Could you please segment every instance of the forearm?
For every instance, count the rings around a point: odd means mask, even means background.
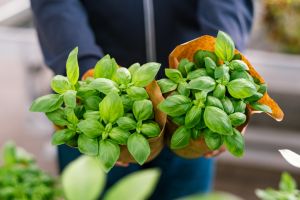
[[[31,0],[34,19],[39,39],[46,64],[57,74],[65,74],[65,63],[69,52],[78,45],[79,49],[79,53],[78,55],[81,75],[88,69],[92,67],[102,55],[101,49],[96,44],[92,31],[90,27],[84,10],[81,4],[78,0]]]

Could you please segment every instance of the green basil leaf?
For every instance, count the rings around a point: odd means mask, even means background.
[[[219,79],[217,81],[223,85],[227,85],[227,84],[230,80],[229,67],[225,65],[223,65],[216,67],[214,74],[215,78],[215,79]]]
[[[78,122],[79,121],[75,113],[73,108],[68,107],[64,109],[65,115],[68,121],[69,122],[73,124],[74,125],[76,125]]]
[[[207,97],[206,106],[212,106],[220,108],[220,109],[224,110],[222,103],[218,98],[211,96],[209,96]]]
[[[94,71],[94,77],[97,78],[104,78],[111,79],[116,72],[118,68],[118,66],[114,59],[111,59],[109,55],[106,55],[98,61],[95,66]]]
[[[189,80],[195,79],[200,77],[203,76],[208,76],[208,75],[205,69],[203,68],[199,69],[197,69],[188,73],[187,78]]]
[[[133,84],[138,87],[144,87],[151,83],[154,79],[159,70],[161,64],[153,62],[150,62],[143,65],[135,71],[134,75],[133,73],[132,82]]]
[[[84,100],[84,106],[87,111],[90,110],[95,111],[97,110],[98,112],[99,108],[99,103],[101,102],[101,98],[98,96],[90,96],[85,99]]]
[[[101,135],[104,130],[104,126],[98,121],[93,119],[88,119],[84,120],[81,120],[78,124],[77,126],[80,131],[87,136],[91,138],[95,138],[101,136]]]
[[[66,143],[70,140],[71,140],[75,137],[76,133],[75,131],[67,129],[61,129],[63,130],[59,130],[54,133],[52,137],[52,144],[54,145],[58,145]]]
[[[72,130],[73,135],[70,134],[69,137],[71,139],[67,139],[67,141],[65,143],[66,145],[73,148],[77,148],[78,146],[78,136],[80,135],[76,134],[76,130]]]
[[[232,60],[242,60],[242,58],[241,54],[237,53],[239,54],[235,54]]]
[[[151,169],[144,169],[137,172],[131,173],[123,178],[115,184],[109,188],[104,197],[103,200],[120,200],[118,199],[127,200],[140,200],[149,199],[155,188],[159,179],[160,173],[159,169],[153,168]]]
[[[89,200],[93,200],[98,199],[99,195],[105,186],[105,175],[98,160],[92,157],[88,156],[81,156],[81,157],[70,163],[63,172],[62,177],[62,188],[64,192],[65,198],[69,200],[83,200],[81,199]],[[36,199],[41,199],[40,196]]]
[[[234,129],[233,130],[233,135],[227,136],[225,136],[225,143],[226,147],[230,153],[237,157],[239,157],[243,156],[244,152],[245,145],[244,143],[244,139],[242,135],[238,130]]]
[[[263,84],[260,84],[260,86],[258,90],[259,93],[264,94],[267,92],[267,86],[264,82]]]
[[[123,104],[124,110],[124,112],[128,112],[132,110],[132,108],[134,101],[127,95],[121,95],[121,99]]]
[[[132,77],[133,75],[137,70],[138,69],[140,68],[140,64],[139,63],[135,63],[131,65],[128,69],[131,75]]]
[[[120,117],[117,121],[118,126],[124,130],[130,131],[131,130],[135,130],[137,126],[137,124],[135,120],[129,117],[127,117],[123,116],[125,117]]]
[[[111,123],[115,122],[118,118],[122,117],[124,113],[124,110],[121,97],[116,93],[115,92],[111,92],[103,99],[99,105],[99,107],[100,115],[105,122],[106,123],[110,122]]]
[[[109,133],[109,137],[116,142],[121,145],[126,145],[127,143],[128,137],[130,136],[130,132],[127,131],[122,129],[123,128],[118,127],[114,127]]]
[[[216,107],[211,106],[207,106],[205,109],[204,114],[204,120],[207,127],[214,132],[224,135],[232,135],[232,127],[231,122],[227,114],[222,110]]]
[[[221,135],[217,133],[212,132],[210,129],[205,129],[204,132],[204,136],[205,142],[209,149],[211,150],[215,150],[219,149],[222,145],[224,141],[222,135]]]
[[[272,113],[272,109],[268,106],[257,102],[253,103],[250,104],[253,109],[256,110],[265,112],[269,113]]]
[[[63,99],[61,95],[57,94],[50,94],[40,97],[33,101],[32,106],[31,104],[30,111],[33,112],[51,112],[60,108],[63,102]]]
[[[220,31],[219,31],[217,35],[215,46],[215,53],[218,57],[224,61],[231,61],[234,55],[235,47],[234,43],[230,36],[224,32]]]
[[[183,78],[181,73],[178,69],[174,69],[166,68],[165,71],[166,76],[171,80],[176,83],[177,83],[181,82]]]
[[[60,94],[61,94],[68,90],[72,89],[72,86],[67,77],[65,77],[60,75],[56,75],[56,77],[55,75],[51,82],[51,87],[53,90],[54,91]]]
[[[59,130],[55,132],[52,136],[52,137],[51,141],[52,145],[60,145],[65,143],[66,139],[66,135],[65,133],[69,130],[67,129],[61,129],[63,130]]]
[[[241,78],[240,79],[236,79],[229,82],[227,86],[228,91],[231,96],[238,99],[241,99],[249,97],[255,94],[256,93],[256,89],[255,85],[251,82],[245,79]]]
[[[200,138],[202,135],[202,133],[200,129],[196,127],[192,129],[191,135],[192,139],[196,140]]]
[[[140,101],[135,101],[133,104],[133,113],[135,117],[138,121],[142,120],[146,120],[150,118],[153,112],[153,106],[151,101],[149,100],[138,100]]]
[[[78,150],[82,153],[91,156],[97,156],[99,151],[99,147],[98,138],[92,138],[85,136],[87,135],[81,134],[80,134],[78,138]]]
[[[191,130],[184,126],[180,126],[173,134],[171,140],[171,149],[180,149],[186,147],[189,143],[191,136]]]
[[[205,57],[204,59],[206,71],[209,76],[214,77],[214,72],[217,66],[213,59],[212,59],[209,57]]]
[[[184,66],[186,73],[187,74],[195,69],[195,64],[192,62],[190,62],[185,65]]]
[[[108,93],[113,92],[119,92],[118,86],[117,85],[114,81],[104,78],[98,78],[94,80],[88,85],[92,88],[98,90],[98,91],[103,93],[107,95]]]
[[[183,116],[171,117],[172,122],[173,122],[179,126],[186,124],[185,123],[185,115],[181,115]]]
[[[90,119],[99,120],[100,118],[100,116],[99,111],[92,111],[88,110],[83,114],[83,118],[86,119]]]
[[[195,93],[195,99],[201,102],[205,102],[206,101],[208,92],[206,91],[202,91]]]
[[[232,114],[234,112],[234,108],[232,103],[230,99],[228,97],[224,97],[226,98],[221,99],[222,104],[225,112],[228,114]]]
[[[77,97],[81,99],[85,99],[91,96],[99,96],[99,92],[91,87],[87,85],[83,86],[80,86],[77,91]]]
[[[190,94],[190,90],[188,88],[188,84],[185,82],[180,82],[178,85],[178,86],[177,90],[180,95],[183,95],[188,97]]]
[[[2,161],[4,166],[10,166],[14,164],[15,162],[16,164],[17,158],[17,151],[16,144],[13,142],[6,142],[4,145],[2,152],[3,157]]]
[[[236,127],[241,125],[245,123],[246,121],[246,115],[242,113],[238,112],[236,112],[234,113],[229,115],[229,116],[232,126]]]
[[[185,119],[185,127],[189,128],[193,128],[194,127],[200,122],[202,113],[202,109],[196,106],[193,106],[187,113]]]
[[[226,89],[226,87],[224,85],[220,84],[218,84],[213,92],[213,96],[217,98],[222,99],[225,97]]]
[[[163,112],[170,116],[174,117],[182,115],[186,113],[189,109],[191,105],[191,101],[188,97],[181,95],[174,95],[168,97],[158,105],[158,108]]]
[[[150,138],[153,137],[157,137],[160,133],[161,131],[159,126],[156,122],[152,122],[150,123],[146,123],[142,124],[141,129],[142,134]]]
[[[207,127],[204,120],[204,116],[203,114],[200,121],[201,122],[197,124],[195,128],[202,129],[207,128]]]
[[[126,91],[128,95],[131,99],[136,101],[137,100],[141,100],[150,98],[149,97],[147,91],[146,92],[145,88],[133,86],[129,87]]]
[[[253,78],[248,72],[244,71],[233,71],[230,76],[230,80],[233,80],[242,78],[252,82],[253,83],[254,83],[254,79]]]
[[[74,85],[76,84],[79,78],[79,68],[77,56],[78,56],[78,47],[77,47],[71,51],[68,57],[66,64],[66,70],[67,76],[71,84]]]
[[[283,174],[282,172],[281,179],[279,185],[279,189],[282,191],[288,192],[290,193],[294,193],[297,188],[297,184],[295,180],[293,179],[291,175],[286,172],[284,172]]]
[[[171,80],[167,79],[161,79],[157,81],[158,84],[160,88],[162,93],[165,93],[170,92],[176,90],[177,86],[177,84]]]
[[[114,142],[111,140],[108,139],[104,140],[100,140],[99,143],[99,157],[103,165],[104,170],[105,172],[109,172],[113,166],[114,166],[120,155],[120,147]]]
[[[72,90],[70,90],[66,91],[63,95],[64,101],[64,103],[66,107],[75,108],[76,106],[76,91]]]
[[[46,113],[47,118],[56,125],[61,126],[66,126],[68,123],[66,119],[65,118],[64,112],[63,109],[60,108],[56,110],[51,112]]]
[[[258,92],[255,93],[255,94],[249,97],[244,99],[245,102],[255,102],[262,98],[263,96],[264,95]]]
[[[137,162],[141,165],[147,160],[151,152],[149,144],[146,138],[142,135],[138,133],[135,133],[130,135],[127,142],[127,146],[130,153]]]
[[[123,84],[126,85],[131,82],[131,74],[128,69],[124,68],[125,67],[121,67],[119,68],[118,68],[114,76],[113,75],[113,80],[119,84]]]
[[[83,105],[78,105],[74,108],[74,111],[75,115],[79,118],[77,119],[82,119],[84,114],[86,111]]]
[[[190,81],[188,85],[189,90],[190,89],[203,90],[209,92],[214,90],[216,85],[216,84],[215,80],[208,76],[203,76],[198,78],[197,78]]]
[[[134,113],[125,113],[124,116],[127,117],[128,117],[135,120],[135,118],[133,114]]]
[[[230,63],[230,65],[232,69],[233,70],[238,71],[242,71],[249,70],[248,66],[247,65],[244,61],[240,60],[232,60]]]
[[[234,112],[238,112],[245,113],[246,107],[246,103],[245,103],[241,100],[237,101],[233,101],[232,104],[233,102]]]
[[[186,65],[189,63],[190,63],[188,59],[184,58],[185,59],[181,59],[178,65],[178,70],[181,72],[182,76],[185,76],[183,77],[187,76],[187,72],[185,66]]]
[[[198,50],[194,55],[194,61],[195,63],[198,67],[203,68],[205,67],[205,63],[204,59],[205,57],[209,57],[216,63],[218,63],[218,59],[216,55],[215,54],[215,53],[205,50]]]

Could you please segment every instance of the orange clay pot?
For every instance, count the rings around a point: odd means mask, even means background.
[[[192,62],[194,53],[198,50],[205,50],[209,51],[214,52],[214,48],[216,39],[211,36],[205,35],[185,43],[177,46],[171,53],[169,56],[169,64],[170,68],[177,69],[180,59],[186,58]],[[200,157],[207,154],[211,154],[212,152],[205,143],[204,138],[200,138],[196,140],[191,139],[189,145],[185,148],[173,150],[174,153],[182,157],[191,159]],[[268,106],[272,109],[272,113],[266,113],[279,122],[285,117],[283,112],[276,102],[269,96],[267,91],[259,101],[259,102]],[[235,54],[241,54],[242,60],[247,64],[249,68],[249,72],[251,76],[258,79],[261,83],[265,82],[263,78],[258,74],[254,68],[246,58],[246,57],[237,50],[235,50]],[[167,144],[170,144],[170,140],[172,135],[178,126],[171,121],[167,119],[166,128],[166,140]],[[247,119],[245,123],[237,128],[243,134],[249,122],[250,116],[255,113],[260,113],[260,111],[256,111],[252,109],[248,104],[246,111]]]

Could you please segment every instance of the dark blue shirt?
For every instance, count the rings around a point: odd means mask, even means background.
[[[65,74],[65,62],[68,54],[74,47],[79,46],[79,60],[81,75],[89,68],[93,67],[97,61],[105,54],[109,54],[114,57],[120,65],[126,67],[135,62],[143,63],[147,61],[146,54],[146,45],[143,2],[142,0],[35,0],[31,0],[34,19],[46,64],[57,74]],[[253,6],[251,0],[153,0],[154,19],[155,29],[156,61],[162,63],[164,67],[167,67],[167,61],[169,53],[179,44],[195,38],[205,34],[216,35],[218,30],[222,30],[230,34],[235,42],[238,49],[242,50],[245,46],[251,27],[253,15]]]

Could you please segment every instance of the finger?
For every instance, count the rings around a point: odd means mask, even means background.
[[[215,157],[221,154],[222,153],[226,150],[225,147],[221,147],[220,149],[216,150],[210,152],[205,154],[204,157],[209,158]]]
[[[128,167],[129,165],[129,163],[126,163],[121,161],[117,161],[115,165],[119,167]]]

